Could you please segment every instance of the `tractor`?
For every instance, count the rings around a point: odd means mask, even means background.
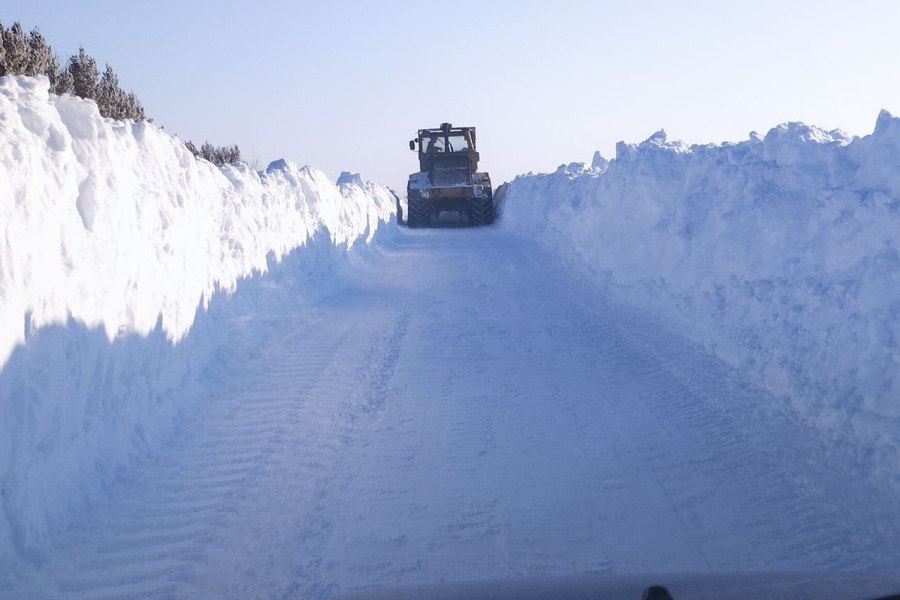
[[[418,130],[418,137],[409,142],[410,150],[418,152],[420,170],[409,175],[407,191],[407,227],[414,228],[430,226],[434,217],[438,217],[442,212],[454,212],[465,216],[469,225],[487,225],[493,223],[496,212],[489,173],[477,172],[479,154],[476,149],[476,133],[474,127],[454,127],[448,123],[443,123],[439,128]]]

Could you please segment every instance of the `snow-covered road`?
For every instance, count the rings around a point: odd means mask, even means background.
[[[163,452],[134,471],[123,473],[103,503],[81,518],[21,591],[24,597],[106,598],[147,597],[313,598],[367,586],[549,574],[646,572],[897,568],[900,563],[900,500],[853,467],[852,449],[827,444],[793,418],[786,404],[753,387],[740,375],[644,314],[612,303],[535,245],[497,228],[406,231],[330,296],[299,312],[275,304],[245,317],[275,323],[278,334],[249,361],[243,355],[222,366],[215,393]]]

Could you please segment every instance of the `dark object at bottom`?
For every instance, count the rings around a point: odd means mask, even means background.
[[[646,589],[642,595],[642,600],[673,600],[673,597],[665,587],[657,585],[653,585]]]

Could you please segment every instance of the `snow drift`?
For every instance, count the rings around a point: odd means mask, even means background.
[[[563,165],[553,174],[520,176],[508,186],[505,198],[504,226],[541,240],[602,281],[617,299],[650,309],[681,331],[789,399],[807,418],[833,433],[861,439],[866,451],[886,457],[888,474],[897,481],[900,432],[900,186],[900,120],[882,111],[873,134],[859,139],[795,122],[778,126],[762,138],[753,133],[746,142],[691,146],[667,140],[662,130],[640,144],[618,143],[615,160],[608,162],[597,153],[592,164]]]
[[[168,436],[181,414],[202,398],[203,388],[196,385],[210,369],[222,368],[221,348],[229,344],[229,356],[261,335],[251,324],[232,322],[233,305],[266,290],[264,274],[271,268],[304,273],[304,287],[292,289],[298,296],[325,285],[328,277],[314,277],[335,267],[360,238],[371,241],[380,223],[389,220],[396,202],[388,189],[345,174],[336,186],[319,170],[279,160],[260,173],[239,164],[219,168],[193,157],[180,141],[149,123],[122,122],[101,118],[93,101],[50,95],[46,78],[0,77],[0,403],[0,563],[15,553],[39,561],[42,545],[75,507],[88,501],[119,467],[137,459]],[[230,296],[243,280],[242,294]]]
[[[308,167],[300,169],[285,161],[274,162],[265,173],[256,173],[240,163],[220,169],[191,155],[181,142],[148,123],[121,122],[101,118],[93,102],[70,96],[50,96],[45,79],[5,78],[0,89],[0,123],[2,135],[0,192],[4,242],[0,250],[3,322],[0,326],[0,364],[4,363],[14,345],[24,340],[23,316],[29,312],[31,328],[65,321],[68,315],[88,325],[102,325],[110,339],[122,330],[147,334],[161,317],[163,330],[175,341],[190,328],[198,302],[218,289],[232,290],[237,280],[255,270],[264,270],[269,253],[279,258],[323,227],[335,243],[348,245],[390,213],[394,200],[387,189],[351,183],[345,190],[364,190],[344,194],[319,171]]]

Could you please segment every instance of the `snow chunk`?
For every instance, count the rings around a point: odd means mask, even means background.
[[[896,130],[900,125],[900,118],[894,117],[891,113],[884,109],[882,109],[877,118],[874,133],[876,135],[890,135],[892,129],[896,134]]]
[[[814,126],[807,125],[801,122],[788,122],[790,123],[781,124],[770,130],[765,139],[766,142],[777,140],[783,142],[790,143],[795,140],[802,142],[825,143],[833,143],[846,144],[852,141],[853,138],[849,137],[841,130],[834,130],[829,132]]]
[[[292,162],[286,159],[282,158],[270,162],[266,169],[267,173],[278,171],[282,171],[286,172],[295,173],[299,171],[298,167]]]
[[[345,185],[356,185],[362,187],[365,185],[361,177],[358,173],[353,173],[345,171],[340,174],[337,180],[336,185],[340,186]]]
[[[644,144],[653,144],[659,146],[665,146],[667,139],[667,135],[664,129],[660,129],[645,140]]]
[[[681,153],[686,153],[690,152],[690,148],[682,141],[668,142],[665,130],[661,129],[639,144],[628,144],[621,141],[616,144],[616,160],[627,160],[638,157],[640,155],[646,156],[646,153],[656,150]]]
[[[592,159],[591,166],[592,169],[597,170],[601,172],[605,171],[608,167],[609,161],[602,157],[601,153],[599,151],[595,151]]]

